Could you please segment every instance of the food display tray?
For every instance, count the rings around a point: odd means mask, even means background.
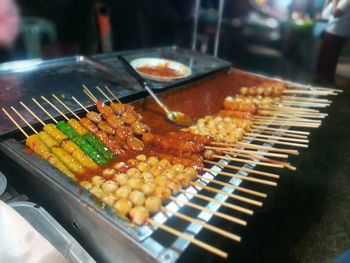
[[[128,51],[105,54],[100,54],[92,56],[97,60],[102,62],[107,65],[123,79],[136,89],[140,86],[129,73],[124,68],[118,59],[118,55],[122,55],[130,62],[135,59],[142,58],[159,58],[173,60],[182,63],[190,68],[192,72],[190,76],[188,77],[167,83],[156,82],[152,81],[152,87],[155,89],[163,89],[172,87],[191,82],[210,74],[230,67],[232,63],[221,59],[201,53],[180,48],[173,46],[175,47],[165,47],[148,49],[133,51]]]

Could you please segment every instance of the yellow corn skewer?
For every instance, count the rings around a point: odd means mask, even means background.
[[[85,172],[85,168],[71,156],[71,155],[61,148],[57,147],[52,147],[51,150],[62,162],[65,165],[73,172],[76,174],[81,174]]]
[[[60,143],[65,140],[67,139],[67,137],[64,133],[57,129],[55,125],[53,124],[46,124],[45,126],[44,124],[43,130],[47,133],[57,141]]]
[[[74,119],[70,118],[72,119],[69,119],[67,123],[81,136],[86,135],[84,134],[88,133],[88,130],[81,125],[78,120]]]
[[[26,145],[34,152],[42,158],[49,162],[52,165],[70,178],[74,180],[76,180],[76,176],[60,161],[58,157],[51,153],[50,150],[41,139],[39,135],[35,134],[30,136],[29,136],[26,141]]]
[[[87,155],[73,142],[71,141],[64,141],[63,143],[62,141],[61,147],[67,152],[72,155],[74,159],[78,161],[80,164],[89,169],[97,169],[98,167],[98,165]]]

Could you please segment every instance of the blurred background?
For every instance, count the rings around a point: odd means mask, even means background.
[[[325,0],[228,0],[224,1],[214,0],[136,0],[124,1],[102,0],[16,0],[21,17],[18,37],[10,46],[1,48],[0,61],[5,61],[40,57],[51,58],[78,54],[89,55],[97,53],[173,45],[211,54],[215,54],[234,63],[236,67],[261,72],[266,72],[282,76],[297,75],[298,79],[307,81],[311,79],[314,71],[322,33],[327,23],[319,19]],[[350,47],[345,47],[338,66],[338,76],[345,77],[348,73],[347,59],[350,55]],[[221,31],[218,33],[218,21],[221,25]],[[215,45],[216,37],[218,41],[217,49]],[[219,3],[223,4],[221,12]],[[297,74],[292,68],[297,68]]]

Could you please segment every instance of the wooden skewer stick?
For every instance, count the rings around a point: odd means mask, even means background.
[[[90,93],[85,90],[82,91],[95,103],[97,102],[97,99],[93,97]]]
[[[88,114],[89,111],[86,107],[79,102],[73,95],[72,98],[82,109],[84,109]]]
[[[320,113],[319,110],[305,108],[295,107],[285,107],[275,106],[272,106],[268,107],[260,107],[259,109],[273,110],[278,111],[295,112],[305,112],[316,113]]]
[[[265,150],[273,152],[284,153],[297,155],[299,154],[297,150],[283,149],[282,148],[270,147],[259,145],[248,143],[241,142],[233,143],[218,142],[214,142],[211,144],[224,146],[231,147],[243,147],[249,149],[261,150]],[[288,155],[282,155],[277,155],[274,157],[288,158]],[[272,158],[274,156],[273,154]]]
[[[321,87],[317,87],[313,86],[300,84],[291,82],[289,82],[287,83],[291,86],[288,88],[292,89],[294,88],[310,90],[323,90],[327,91],[336,92],[342,93],[343,91],[344,90],[329,88]]]
[[[239,242],[241,241],[241,237],[237,235],[231,233],[209,224],[197,219],[195,219],[186,215],[173,211],[172,210],[165,207],[160,208],[163,212],[172,214],[177,217],[182,219],[188,222],[198,224],[196,225],[201,225],[202,227],[212,231],[218,234],[228,238],[235,241]]]
[[[234,157],[222,156],[217,155],[213,155],[214,158],[218,158],[226,160],[239,162],[243,163],[254,164],[268,167],[279,168],[284,168],[284,165],[277,163],[279,164],[274,163],[270,163],[261,161],[256,161],[247,159],[243,159]]]
[[[268,196],[264,193],[260,193],[262,192],[255,191],[245,188],[233,185],[232,184],[223,182],[218,180],[212,179],[198,175],[197,174],[197,178],[206,181],[223,186],[225,186],[232,189],[253,195],[257,196],[258,197],[265,198]],[[209,169],[205,171],[215,171]],[[230,174],[233,175],[235,174]],[[207,169],[206,167],[205,169]]]
[[[12,105],[11,108],[24,122],[34,133],[38,134],[38,133],[34,127],[20,114]]]
[[[6,108],[2,108],[2,110],[6,115],[14,124],[25,136],[27,139],[29,136],[21,127],[13,118],[5,109]]]
[[[231,148],[225,147],[221,147],[205,146],[205,149],[218,151],[221,152],[231,152],[246,153],[250,154],[267,156],[272,157],[288,159],[288,155],[284,154],[274,153],[268,152],[254,151],[243,149]],[[259,149],[261,149],[260,147]]]
[[[319,128],[320,125],[302,124],[298,123],[284,122],[278,122],[268,121],[270,122],[264,121],[255,121],[254,124],[266,125],[273,126],[284,126],[295,127],[312,128]]]
[[[329,103],[332,103],[332,101],[327,99],[313,98],[304,97],[290,96],[282,96],[281,98],[286,101],[291,100],[305,101],[310,102]]]
[[[333,95],[334,93],[330,91],[318,91],[308,90],[310,91],[303,90],[291,89],[287,89],[282,92],[285,94],[309,94],[313,95],[324,96]]]
[[[264,116],[272,116],[288,118],[292,119],[301,118],[321,119],[324,119],[327,115],[328,114],[320,115],[322,114],[315,115],[317,114],[312,115],[302,114],[288,114],[275,112],[271,111],[272,112],[266,111],[259,111],[259,115],[260,114]]]
[[[52,103],[47,99],[43,96],[40,97],[53,108],[60,114],[68,121],[69,121],[69,118],[60,110]]]
[[[32,116],[44,126],[46,125],[44,121],[39,118],[32,110],[21,101],[20,102],[20,103]]]
[[[222,163],[215,162],[208,160],[204,160],[204,162],[210,164],[219,166],[235,170],[240,171],[244,171],[248,173],[255,174],[271,178],[277,179],[281,176],[271,173],[269,173],[256,170],[249,169],[244,167],[240,167],[232,165],[220,164]],[[252,177],[242,176],[238,177],[237,178],[244,180],[240,177],[248,178],[252,179]],[[233,174],[232,174],[228,176],[236,177],[235,176],[237,175]],[[254,179],[260,180],[261,179],[253,178]],[[273,181],[272,183],[274,183]]]
[[[266,162],[283,165],[283,167],[284,167],[291,170],[295,171],[296,169],[297,168],[293,166],[289,163],[271,159],[264,157],[253,155],[249,155],[237,153],[225,153],[231,156],[239,156],[244,157],[249,159],[265,161]],[[227,156],[213,155],[214,158],[218,158],[221,159],[226,157]]]
[[[253,120],[268,121],[275,121],[299,123],[304,123],[309,124],[307,123],[314,124],[321,124],[321,122],[320,120],[308,119],[300,117],[288,116],[286,115],[278,117],[275,115],[273,116],[257,116],[253,118]]]
[[[204,170],[210,173],[214,174],[218,174],[231,177],[236,177],[234,176],[235,174],[219,171],[214,170],[206,168],[204,168]],[[262,181],[266,181],[267,182],[263,184],[267,185],[276,187],[278,183],[264,180]],[[218,167],[219,166],[224,166],[224,164],[220,164],[220,165],[218,163]],[[258,180],[262,180],[260,179],[254,178],[254,179]],[[251,177],[250,177],[251,179],[253,178]]]
[[[254,200],[254,199],[243,197],[242,196],[233,194],[235,197],[235,199],[239,200],[246,203],[258,206],[262,205],[263,204],[259,201]],[[204,168],[205,171],[214,174],[219,174],[231,177],[233,177],[233,174],[225,172],[212,170],[207,168]]]
[[[80,120],[81,118],[71,109],[64,103],[54,94],[51,95],[66,109],[77,119]]]
[[[237,195],[229,193],[219,189],[217,189],[213,187],[208,186],[195,182],[191,182],[191,185],[201,189],[204,189],[211,192],[218,193],[222,194],[234,199],[238,200],[240,200],[236,198],[237,196]],[[264,205],[260,202],[256,202],[256,203],[252,204],[259,207],[261,207]],[[240,197],[239,195],[238,197]]]
[[[330,103],[326,102],[322,102],[306,101],[294,100],[291,99],[287,100],[282,100],[279,105],[282,105],[289,104],[293,105],[309,107],[308,105],[315,106],[326,107],[330,106]]]
[[[113,93],[111,89],[107,86],[105,84],[105,88],[111,95],[118,103],[122,104],[122,103],[119,99],[115,94],[116,93]]]
[[[94,101],[98,101],[98,100],[91,91],[86,85],[83,85],[84,90],[88,93],[89,93],[90,97],[91,96]]]
[[[101,91],[100,92],[110,103],[114,103],[113,102],[106,94],[99,86],[95,87],[99,90],[97,91]]]
[[[266,124],[273,123],[279,123],[285,125],[285,126],[288,125],[292,126],[292,125],[296,126],[300,125],[301,127],[304,126],[309,127],[320,126],[321,122],[319,120],[315,120],[318,122],[312,122],[314,121],[309,122],[291,119],[281,118],[271,117],[273,118],[267,117],[257,117],[252,120],[254,123],[259,122],[268,123]]]
[[[277,129],[269,127],[257,125],[253,125],[254,128],[265,130],[273,131],[277,131],[277,130],[282,132],[286,132],[296,134],[306,135],[310,135],[310,132],[304,131],[298,131],[286,129],[279,128]]]
[[[173,201],[185,204],[185,205],[207,213],[211,214],[229,221],[235,223],[245,226],[247,225],[247,222],[243,220],[237,218],[220,212],[214,211],[205,207],[198,205],[187,200],[181,200],[181,199],[170,196],[169,198]]]
[[[257,183],[272,186],[276,186],[278,185],[274,182],[268,181],[269,180],[264,180],[252,177],[237,175],[239,174],[230,174],[229,177],[240,179],[244,181],[248,181]],[[205,163],[210,163],[218,166],[222,166],[224,165],[216,162],[213,162],[208,160],[204,160]],[[242,167],[233,166],[231,167],[236,167],[238,168],[234,170],[243,170],[241,169],[237,169]],[[268,176],[266,177],[270,177],[274,178],[276,177]],[[257,170],[252,170],[255,171]],[[261,171],[256,171],[259,172]],[[244,169],[246,169],[245,167]],[[250,170],[249,168],[248,170]]]
[[[180,193],[181,192],[185,194],[189,194],[197,198],[211,202],[213,202],[231,209],[244,213],[244,214],[253,215],[254,212],[252,210],[244,208],[240,206],[234,205],[226,202],[220,201],[214,198],[209,197],[201,194],[196,193],[196,194],[189,191],[188,190],[180,189]]]
[[[175,236],[179,237],[188,241],[210,252],[223,258],[227,258],[228,256],[229,255],[225,252],[216,248],[201,241],[189,236],[174,229],[170,227],[159,223],[154,220],[150,219],[148,219],[148,222],[153,225]]]
[[[262,139],[256,138],[249,136],[245,136],[244,139],[249,140],[257,141],[262,142],[266,142],[276,144],[291,146],[304,148],[308,148],[308,145],[306,144],[294,143],[278,141],[279,140]]]
[[[274,131],[266,131],[257,129],[253,128],[255,129],[250,129],[249,132],[252,132],[262,134],[266,134],[282,136],[286,137],[295,138],[306,139],[309,137],[305,135],[290,134],[290,133],[279,132],[278,130]]]
[[[304,103],[306,102],[300,103],[295,102],[289,101],[291,102],[284,102],[279,105],[284,106],[300,106],[298,105],[311,108],[325,108],[330,106],[330,104],[312,103]]]
[[[32,98],[32,99],[37,106],[42,110],[56,123],[58,123],[58,122],[45,108],[40,104],[39,103],[35,98]]]
[[[254,133],[250,133],[248,132],[244,134],[253,137],[258,137],[270,139],[286,141],[294,142],[309,143],[309,140],[305,139],[290,138],[274,135],[265,135]]]

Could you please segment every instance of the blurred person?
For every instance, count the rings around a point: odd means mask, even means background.
[[[17,6],[14,0],[0,0],[0,60],[6,60],[8,56],[8,51],[14,43],[18,34],[19,28],[19,14]]]
[[[324,17],[330,16],[329,17],[323,38],[318,58],[318,64],[317,62],[315,81],[321,84],[330,84],[334,83],[336,69],[341,52],[347,40],[350,36],[350,0],[332,0],[325,2],[325,8],[323,14]]]

